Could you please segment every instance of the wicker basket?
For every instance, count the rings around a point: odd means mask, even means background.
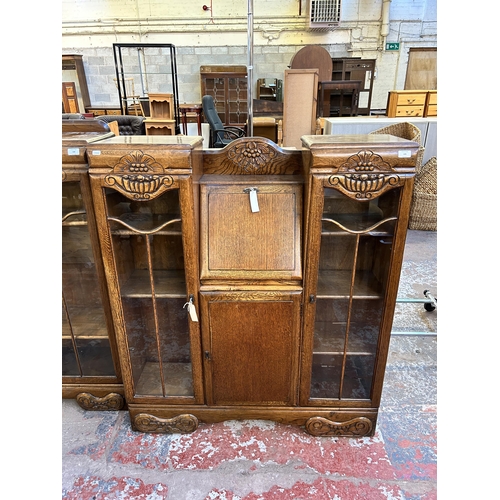
[[[387,134],[413,141],[418,143],[420,147],[417,156],[415,168],[417,173],[419,173],[421,168],[425,148],[422,145],[420,129],[414,125],[408,122],[398,122],[371,132],[369,134]]]
[[[409,229],[429,231],[437,231],[437,158],[433,157],[428,160],[415,177],[414,188],[409,220]]]

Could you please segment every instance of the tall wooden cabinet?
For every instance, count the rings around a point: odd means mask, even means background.
[[[227,126],[245,126],[248,115],[248,85],[247,70],[246,66],[205,65],[200,67],[201,95],[212,95],[215,107],[223,124]]]
[[[90,107],[90,98],[83,62],[83,56],[79,54],[64,54],[62,57],[62,113],[86,113],[86,108]]]
[[[284,150],[265,138],[240,138],[220,150],[201,150],[202,137],[116,137],[87,147],[93,200],[124,381],[125,394],[133,429],[146,432],[193,432],[200,423],[235,419],[269,419],[301,426],[312,435],[371,436],[375,430],[404,247],[418,144],[389,135],[302,136],[303,149]]]
[[[125,138],[117,137],[91,147],[89,156],[93,197],[116,330],[120,340],[119,347],[122,369],[126,380],[125,393],[129,408],[145,405],[151,409],[170,404],[176,408],[203,403],[199,322],[195,315],[198,304],[198,229],[195,208],[198,204],[196,187],[192,177],[193,165],[202,158],[192,154],[193,148],[201,148],[202,137],[151,136],[147,137],[134,136]],[[137,417],[137,410],[134,414],[134,427],[141,430],[151,430],[150,417]],[[184,429],[194,425],[194,420],[182,417],[175,425]]]
[[[370,115],[373,87],[375,72],[376,59],[363,59],[359,57],[353,58],[332,58],[333,67],[332,68],[332,76],[331,80],[359,80],[361,83],[359,94],[359,100],[357,112],[358,115]]]
[[[306,165],[309,182],[308,191],[306,250],[307,254],[304,289],[304,339],[301,371],[300,405],[337,408],[329,416],[319,415],[309,420],[308,424],[316,435],[336,435],[339,431],[371,434],[374,429],[379,406],[404,248],[412,192],[416,150],[417,144],[385,134],[372,141],[372,136],[314,136],[303,139],[308,149]]]
[[[99,410],[116,410],[124,407],[123,387],[109,300],[90,187],[86,149],[90,141],[94,141],[103,136],[103,132],[63,133],[62,148],[62,385],[64,398],[75,398],[84,409]]]

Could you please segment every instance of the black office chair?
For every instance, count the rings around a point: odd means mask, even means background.
[[[209,124],[210,128],[210,142],[209,147],[217,148],[221,148],[225,146],[235,139],[246,136],[246,131],[238,127],[228,126],[224,126],[215,108],[213,97],[209,95],[202,96],[202,105],[205,118]]]

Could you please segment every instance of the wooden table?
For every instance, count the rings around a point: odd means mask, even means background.
[[[187,113],[196,113],[196,116],[198,128],[198,135],[202,136],[201,124],[202,104],[179,104],[179,110],[181,114],[182,123],[183,127],[183,131],[184,135],[187,135]]]

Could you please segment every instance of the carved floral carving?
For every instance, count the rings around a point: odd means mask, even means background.
[[[134,421],[134,425],[137,430],[142,432],[159,433],[190,433],[194,431],[198,428],[198,420],[194,415],[188,414],[184,414],[168,419],[164,419],[147,414],[142,413],[135,416]]]
[[[266,167],[277,155],[277,151],[269,144],[265,142],[252,140],[254,141],[237,142],[234,146],[230,148],[226,156],[235,163],[244,171],[248,173],[256,172]]]
[[[124,405],[124,399],[122,395],[115,393],[111,393],[103,397],[98,397],[93,395],[89,393],[81,393],[76,396],[76,401],[83,409],[88,410],[104,411],[105,410],[113,410],[117,411],[122,409]]]
[[[154,198],[160,194],[167,188],[173,184],[173,178],[165,173],[164,167],[159,163],[153,157],[138,150],[123,156],[113,168],[113,173],[105,177],[105,181],[109,186],[113,186],[118,190],[127,196],[139,200],[149,200]]]
[[[315,436],[334,436],[357,437],[369,435],[371,433],[373,425],[371,420],[365,417],[357,417],[345,422],[336,422],[323,417],[316,416],[308,419],[305,425],[305,428],[308,433]]]

